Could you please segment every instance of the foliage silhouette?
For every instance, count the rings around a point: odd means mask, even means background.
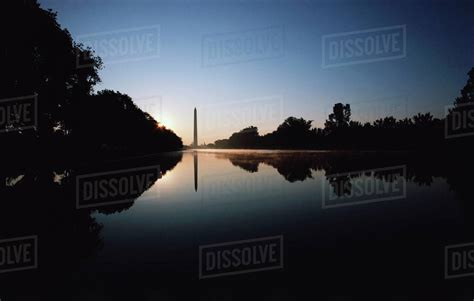
[[[94,153],[113,153],[125,156],[132,154],[135,155],[144,154],[152,152],[160,152],[176,150],[182,147],[181,139],[171,131],[162,126],[149,114],[140,110],[133,102],[129,96],[109,90],[103,90],[94,95],[89,97],[88,102],[95,108],[91,111],[88,106],[78,106],[75,110],[77,118],[71,118],[74,123],[70,133],[77,149]],[[87,116],[87,122],[83,122],[81,116]]]
[[[338,103],[334,105],[333,109],[333,113],[329,114],[328,119],[325,123],[325,128],[328,129],[333,130],[337,128],[343,128],[348,126],[350,121],[351,111],[350,106],[349,104],[343,105],[342,103]]]
[[[93,50],[73,41],[69,32],[61,27],[54,12],[42,9],[36,0],[10,1],[1,11],[8,14],[8,20],[12,22],[1,26],[3,41],[0,47],[0,62],[2,66],[2,88],[0,92],[0,99],[4,99],[37,94],[38,104],[38,125],[35,129],[4,133],[0,135],[3,147],[0,153],[3,157],[14,158],[24,157],[34,148],[43,160],[50,158],[55,160],[88,159],[97,157],[126,156],[182,149],[182,141],[175,133],[162,126],[150,115],[139,109],[127,95],[107,90],[94,93],[94,86],[100,82],[99,71],[102,67],[102,62]],[[83,58],[87,58],[87,65],[78,65]]]
[[[417,150],[430,151],[449,150],[453,151],[466,149],[465,142],[462,138],[457,141],[448,141],[445,136],[445,126],[449,126],[455,116],[470,123],[463,125],[470,134],[474,129],[474,117],[470,117],[474,103],[474,68],[468,72],[469,77],[466,85],[461,91],[461,96],[455,99],[454,106],[445,119],[437,119],[430,113],[419,113],[410,118],[398,119],[392,116],[381,117],[370,123],[363,124],[358,121],[351,120],[351,108],[349,104],[338,103],[334,105],[333,110],[329,115],[324,128],[311,128],[312,121],[301,118],[289,117],[273,132],[262,136],[258,135],[258,128],[251,126],[237,133],[232,134],[231,138],[218,140],[207,147],[226,148],[282,149],[312,149],[393,150]]]

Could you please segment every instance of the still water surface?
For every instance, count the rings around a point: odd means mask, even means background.
[[[426,280],[436,282],[443,278],[443,251],[445,245],[468,241],[472,233],[469,212],[460,196],[456,197],[456,183],[448,183],[449,172],[433,166],[433,162],[424,162],[402,153],[359,153],[202,150],[183,152],[181,160],[149,189],[140,196],[129,209],[115,214],[93,213],[93,217],[103,226],[101,233],[103,247],[93,259],[86,260],[80,268],[85,271],[150,272],[162,271],[181,279],[193,279],[197,277],[198,265],[197,249],[202,245],[278,235],[283,235],[285,248],[285,268],[273,274],[283,273],[290,279],[308,271],[321,279],[353,282],[361,278],[373,280],[379,277],[405,282],[409,279]],[[384,199],[385,195],[368,195],[369,203],[361,202],[361,198],[345,207],[324,207],[323,203],[331,195],[336,196],[335,186],[344,179],[331,176],[351,173],[352,182],[362,179],[362,183],[387,182],[370,171],[402,166],[405,170],[400,187],[401,192]],[[262,277],[273,272],[262,272]]]
[[[458,280],[444,280],[444,246],[474,241],[474,209],[470,192],[471,184],[460,164],[446,158],[397,152],[258,151],[252,150],[198,150],[172,153],[150,158],[146,164],[160,164],[162,176],[131,203],[81,210],[74,208],[73,188],[75,168],[53,171],[11,171],[2,195],[11,200],[24,199],[25,190],[50,199],[50,208],[39,207],[26,215],[30,224],[34,224],[41,240],[40,257],[44,268],[57,272],[56,277],[45,277],[43,281],[56,281],[61,277],[87,289],[91,295],[111,294],[136,296],[138,288],[144,295],[168,286],[190,284],[204,287],[265,286],[281,289],[297,286],[296,293],[313,289],[316,284],[320,294],[330,295],[381,290],[403,293],[407,290],[435,291],[446,287],[448,293],[472,298],[472,277]],[[243,240],[282,235],[284,264],[282,269],[203,280],[199,280],[199,246]],[[54,254],[57,237],[66,251]],[[133,167],[135,162],[117,163],[115,168]],[[9,207],[10,212],[25,209],[19,205]],[[356,191],[360,192],[356,198],[347,198]],[[285,290],[285,294],[294,295],[296,290]],[[11,215],[12,223],[22,224]],[[42,210],[47,218],[39,217]],[[166,296],[178,293],[167,291]],[[2,217],[9,218],[6,212]]]

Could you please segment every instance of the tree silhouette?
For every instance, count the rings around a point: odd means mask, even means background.
[[[454,103],[455,107],[459,107],[463,105],[464,104],[470,104],[474,103],[474,68],[470,68],[472,69],[467,73],[468,75],[468,80],[466,84],[461,90],[461,94],[460,96],[456,98]]]
[[[469,73],[469,78],[467,84],[461,91],[461,96],[456,98],[455,106],[448,115],[446,120],[436,118],[429,112],[416,114],[412,118],[408,117],[398,120],[393,116],[388,116],[379,118],[370,123],[363,124],[359,121],[351,120],[351,110],[349,104],[338,103],[334,105],[332,114],[330,113],[323,129],[311,127],[312,121],[301,118],[289,117],[273,132],[260,137],[256,128],[252,127],[231,135],[232,139],[225,139],[217,140],[213,146],[219,148],[258,148],[281,149],[336,149],[383,150],[387,149],[400,150],[417,150],[432,151],[465,149],[460,142],[447,142],[444,133],[446,124],[452,122],[453,114],[461,114],[468,123],[472,109],[466,105],[474,104],[474,67]],[[242,139],[248,129],[252,129],[251,134],[252,139]],[[471,118],[470,124],[474,124],[474,118]]]
[[[274,132],[258,137],[258,131],[253,126],[252,139],[247,139],[245,144],[241,143],[239,139],[233,139],[233,143],[229,143],[229,139],[217,140],[213,146],[219,148],[257,148],[280,149],[335,149],[368,150],[411,150],[455,152],[456,154],[467,153],[471,150],[470,144],[466,144],[466,139],[471,139],[474,128],[474,67],[468,73],[468,80],[466,84],[461,90],[460,96],[455,99],[453,108],[449,110],[445,119],[436,118],[429,112],[418,114],[398,120],[393,116],[380,117],[371,123],[367,122],[363,124],[359,121],[351,120],[351,110],[349,104],[336,103],[333,107],[333,112],[329,114],[324,128],[311,128],[312,121],[301,118],[289,117]],[[461,134],[466,134],[460,139],[446,139],[446,132],[452,126],[461,129]],[[240,137],[247,129],[231,137]]]
[[[417,127],[421,127],[423,128],[428,127],[432,124],[433,120],[433,115],[432,117],[431,113],[427,113],[423,114],[419,113],[413,117],[413,121],[415,126]]]
[[[159,125],[153,117],[141,111],[128,96],[117,92],[105,91],[93,94],[94,86],[100,82],[99,71],[102,67],[102,60],[95,55],[93,50],[73,41],[69,32],[60,26],[55,12],[42,9],[36,0],[24,0],[22,1],[9,1],[1,10],[9,15],[9,24],[1,27],[3,41],[0,46],[0,63],[2,67],[0,99],[37,95],[38,107],[38,126],[34,129],[2,133],[0,138],[4,146],[0,151],[1,156],[11,158],[27,156],[32,148],[41,154],[42,159],[66,160],[82,158],[86,155],[94,156],[115,155],[129,155],[182,149],[182,140],[171,131]]]
[[[57,20],[57,14],[49,10],[42,10],[36,1],[18,1],[14,4],[9,1],[8,11],[12,24],[2,32],[3,42],[0,47],[0,55],[2,66],[2,88],[0,92],[0,98],[15,97],[27,95],[38,94],[40,104],[39,124],[38,129],[41,135],[47,135],[53,133],[57,127],[64,129],[65,117],[65,109],[67,105],[75,101],[80,101],[82,97],[89,94],[92,90],[94,85],[100,81],[98,71],[102,65],[100,58],[96,57],[91,51],[74,42],[66,29],[62,29]],[[90,63],[87,68],[77,68],[77,55],[90,57]]]
[[[384,129],[391,128],[395,128],[397,124],[397,123],[396,119],[392,116],[388,116],[390,117],[381,118],[374,121],[373,125],[377,128],[386,128]]]
[[[244,129],[237,133],[232,134],[228,142],[230,146],[241,147],[245,147],[250,148],[257,144],[258,142],[259,137],[258,128],[253,126],[251,126]]]
[[[450,147],[453,148],[466,149],[461,145],[464,144],[474,130],[474,68],[472,68],[468,73],[468,79],[466,85],[460,90],[460,96],[455,99],[453,108],[449,109],[448,115],[446,117],[447,130],[455,131],[455,134],[467,134],[466,137],[459,138],[455,141],[450,141]]]
[[[98,91],[96,95],[90,96],[87,100],[94,109],[90,110],[90,106],[79,105],[75,107],[76,117],[74,120],[74,125],[71,129],[71,136],[76,144],[76,148],[80,148],[84,151],[94,153],[98,152],[117,153],[120,155],[134,155],[152,152],[158,152],[174,150],[182,147],[182,140],[173,132],[160,125],[150,114],[144,112],[136,106],[128,95],[110,90]],[[86,123],[82,116],[87,116]]]
[[[282,134],[297,134],[306,133],[310,130],[312,121],[311,120],[307,121],[302,118],[288,117],[282,124],[278,126],[277,131],[278,132]]]
[[[348,104],[344,105],[341,103],[336,103],[333,107],[333,113],[329,114],[328,118],[325,123],[325,128],[328,130],[333,130],[337,128],[343,128],[348,126],[350,121],[351,113],[350,105]]]

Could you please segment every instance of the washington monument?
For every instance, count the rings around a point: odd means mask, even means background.
[[[198,144],[197,131],[197,111],[195,107],[194,109],[194,133],[193,148],[197,148]]]
[[[196,192],[198,188],[198,159],[197,154],[194,150],[193,154],[194,168],[194,186]],[[195,107],[194,109],[194,135],[193,148],[197,148],[198,144],[197,135],[197,111]]]

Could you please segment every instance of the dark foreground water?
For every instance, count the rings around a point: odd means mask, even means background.
[[[289,300],[313,298],[317,300],[350,300],[371,297],[384,300],[418,300],[422,299],[469,300],[474,299],[474,284],[471,267],[474,263],[474,247],[465,246],[458,252],[450,246],[474,242],[474,207],[469,163],[454,156],[384,152],[356,152],[223,151],[201,150],[174,153],[132,160],[114,161],[103,165],[8,169],[0,172],[0,240],[34,235],[37,239],[37,268],[0,272],[0,300],[46,300],[52,296],[70,300],[166,300],[170,299],[227,300],[255,298],[266,300]],[[151,178],[149,185],[133,190],[129,199],[112,198],[90,203],[79,179],[112,177],[122,171],[135,175],[148,166],[159,166],[161,175]],[[247,263],[231,261],[236,266],[218,269],[216,258],[222,255],[212,244],[258,244]],[[5,259],[8,242],[0,243],[0,264]],[[277,241],[276,253],[269,257],[270,243]],[[199,254],[211,250],[212,255]]]

